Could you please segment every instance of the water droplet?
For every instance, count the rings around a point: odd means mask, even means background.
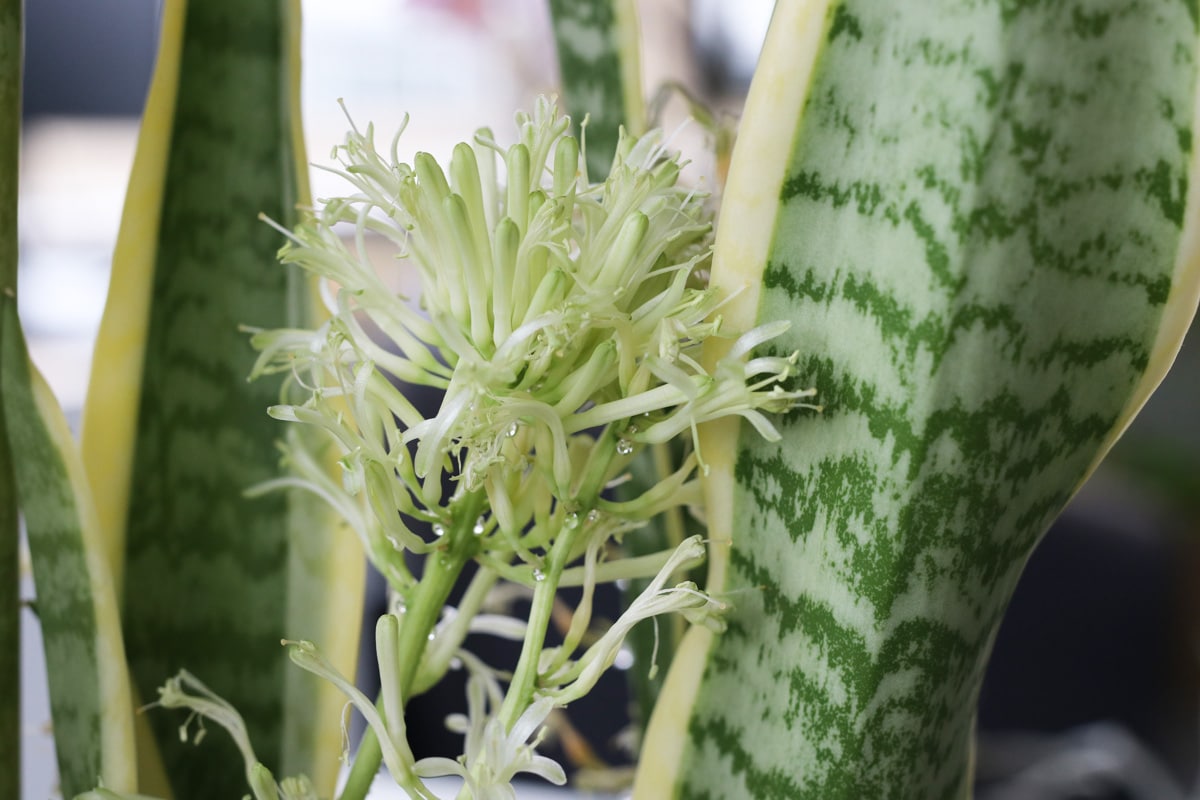
[[[533,578],[535,582],[542,582],[546,579],[546,575],[542,570],[535,568],[532,573]]]
[[[435,638],[435,634],[434,632],[429,632],[427,639],[432,642]]]
[[[628,425],[626,431],[626,435],[631,436],[636,434],[639,430],[638,426],[632,423]]]
[[[481,535],[484,533],[486,526],[486,517],[481,515],[474,524],[473,529],[473,533],[476,535]]]
[[[506,431],[506,436],[510,438],[515,437],[519,430],[520,424],[516,421],[511,422]]]
[[[441,537],[445,535],[445,530],[444,526],[440,523],[434,523],[432,526],[432,530],[433,534],[437,537]]]
[[[588,512],[586,519],[588,523],[596,523],[600,518],[600,513],[597,509],[593,509]]]
[[[617,442],[616,447],[617,453],[621,455],[628,455],[632,453],[634,449],[633,443],[629,440],[622,438]]]
[[[579,526],[579,515],[575,512],[570,512],[565,516],[563,524],[565,528],[573,530]]]

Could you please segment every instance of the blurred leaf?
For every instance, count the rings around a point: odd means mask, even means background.
[[[20,672],[19,537],[16,490],[4,411],[0,403],[0,744],[0,796],[18,798],[20,791]],[[19,0],[3,0],[0,4],[0,297],[15,299],[18,254],[17,231],[17,189],[21,116],[22,4]],[[3,333],[0,328],[0,354],[5,353]]]
[[[621,126],[635,134],[644,133],[646,117],[642,87],[636,7],[633,0],[549,0],[566,111],[577,127],[586,123],[584,139],[589,178],[593,182],[602,181],[607,176],[616,148]]]
[[[356,541],[311,500],[278,493],[250,500],[244,491],[279,474],[277,441],[284,430],[265,413],[279,399],[280,385],[269,380],[246,381],[256,356],[241,325],[271,328],[311,324],[311,286],[277,265],[280,235],[258,219],[259,213],[290,226],[308,195],[298,103],[299,6],[293,1],[167,3],[159,54],[114,259],[111,292],[99,338],[84,422],[84,452],[121,594],[130,665],[138,692],[146,700],[177,669],[187,668],[241,711],[259,758],[281,775],[305,769],[321,794],[332,794],[341,746],[338,703],[332,691],[293,671],[279,643],[282,638],[313,639],[339,658],[338,669],[354,674],[364,563]],[[229,740],[214,735],[198,747],[179,740],[178,719],[162,711],[148,714],[177,798],[240,797],[246,790],[242,761]]]

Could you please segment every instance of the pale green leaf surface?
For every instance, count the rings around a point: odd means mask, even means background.
[[[804,110],[789,126],[749,105],[737,149],[754,148],[756,126],[775,125],[766,135],[785,142],[787,168],[755,210],[772,231],[762,258],[758,320],[791,319],[794,325],[779,349],[799,348],[801,382],[818,388],[825,413],[784,420],[778,445],[744,434],[725,474],[714,475],[709,515],[727,523],[732,548],[714,553],[716,585],[735,604],[726,633],[715,639],[690,714],[675,707],[677,733],[686,737],[675,795],[686,798],[955,798],[968,792],[972,724],[983,669],[1004,608],[1030,551],[1170,362],[1196,305],[1199,197],[1195,184],[1197,6],[1183,2],[964,3],[934,0],[899,5],[849,0],[835,4],[781,2],[776,20],[804,21],[798,7],[818,10],[806,29],[773,30],[755,81],[768,104]],[[739,166],[757,153],[734,154],[713,279],[721,282],[722,254],[745,254],[729,221]],[[816,56],[811,82],[778,66]],[[741,263],[731,283],[757,284],[753,266]]]

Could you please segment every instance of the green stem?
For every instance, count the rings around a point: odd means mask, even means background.
[[[663,530],[666,536],[669,551],[681,543],[686,535],[683,509],[677,506],[663,511]],[[669,443],[654,445],[652,453],[654,466],[657,476],[661,480],[672,474],[678,466],[672,454],[672,449]],[[686,628],[686,622],[682,615],[672,614],[664,621],[671,626],[669,650],[664,654],[668,658],[673,653],[674,645],[681,640]],[[682,577],[672,575],[671,584],[677,583]],[[669,666],[669,660],[665,662]]]
[[[555,599],[565,567],[575,556],[574,550],[579,534],[586,525],[580,520],[575,527],[561,527],[548,556],[546,570],[536,584],[525,638],[517,666],[501,707],[499,717],[507,730],[511,729],[530,702],[537,678],[538,666]],[[585,513],[594,507],[597,499],[606,482],[616,451],[617,433],[611,423],[596,442],[586,464],[575,498],[577,506]]]
[[[446,534],[444,547],[430,553],[425,559],[424,569],[411,604],[403,615],[398,644],[400,666],[398,675],[400,696],[405,704],[409,698],[428,639],[465,564],[473,557],[478,546],[473,527],[484,501],[483,492],[475,492],[464,497],[455,504],[453,522]],[[365,732],[339,800],[364,800],[382,761],[382,754],[376,734],[369,726]]]
[[[471,623],[499,577],[496,571],[481,565],[473,578],[459,603],[455,619],[439,634],[436,653],[430,653],[428,659],[419,670],[411,686],[411,694],[416,697],[440,681],[448,670],[451,661],[468,634]]]
[[[542,578],[536,585],[525,638],[517,666],[499,713],[499,717],[507,730],[511,730],[532,697],[538,673],[538,665],[558,587],[558,583],[582,525],[571,528],[561,528],[547,560],[547,569]]]

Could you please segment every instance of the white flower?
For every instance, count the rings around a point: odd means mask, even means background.
[[[356,194],[331,200],[292,233],[280,256],[339,286],[326,297],[332,318],[317,330],[259,332],[253,340],[262,353],[255,372],[291,372],[294,402],[272,408],[273,416],[323,429],[341,451],[345,480],[335,505],[345,510],[378,564],[392,558],[390,544],[423,553],[431,546],[408,528],[410,519],[448,524],[467,495],[482,491],[497,521],[488,549],[510,552],[533,564],[521,537],[545,502],[591,507],[597,498],[576,496],[587,469],[596,427],[609,426],[620,433],[620,456],[631,456],[637,445],[663,442],[709,419],[739,413],[769,438],[775,431],[761,412],[787,410],[810,393],[787,391],[777,384],[791,376],[794,359],[766,358],[740,363],[745,350],[781,332],[786,325],[764,326],[745,335],[711,375],[698,363],[698,346],[721,329],[711,318],[721,299],[703,284],[711,249],[711,223],[705,195],[678,185],[681,161],[663,145],[661,132],[622,138],[607,180],[589,184],[578,144],[552,103],[542,98],[532,114],[517,114],[518,141],[503,149],[486,129],[454,149],[447,171],[422,152],[409,165],[376,150],[372,129],[352,130],[336,153]],[[388,238],[421,276],[423,312],[390,291],[366,256],[367,233]],[[388,378],[444,390],[440,409],[424,418]],[[443,469],[452,472],[458,486],[451,498],[443,497]],[[345,243],[338,230],[348,224],[354,230],[354,244]],[[365,331],[376,328],[392,345],[384,348]],[[328,498],[331,486],[316,480],[312,488]],[[293,455],[292,462],[320,461]]]
[[[705,558],[705,546],[699,535],[683,540],[647,586],[614,623],[577,661],[568,664],[553,674],[544,676],[543,681],[548,685],[564,687],[546,693],[564,705],[588,694],[605,670],[613,664],[629,631],[640,621],[669,613],[679,613],[694,624],[702,624],[718,631],[725,629],[721,616],[726,609],[725,604],[700,591],[693,582],[687,581],[670,588],[665,585],[672,575],[693,567]]]
[[[545,721],[557,704],[551,697],[538,695],[508,731],[495,712],[500,704],[500,693],[494,677],[483,663],[465,653],[462,658],[472,673],[467,682],[468,712],[466,718],[457,715],[448,720],[448,727],[465,735],[465,753],[458,761],[445,758],[426,758],[417,762],[413,771],[422,778],[453,775],[463,778],[472,800],[515,800],[516,794],[510,783],[516,775],[523,773],[536,775],[556,785],[565,784],[566,777],[562,767],[552,759],[537,754],[536,748],[545,730]]]
[[[168,680],[159,690],[159,700],[154,705],[172,709],[186,709],[191,712],[179,731],[182,740],[187,741],[189,728],[194,720],[198,729],[192,740],[198,745],[205,735],[204,720],[211,720],[224,728],[234,741],[244,760],[246,781],[256,800],[317,800],[311,781],[304,775],[287,778],[277,784],[270,770],[258,760],[251,745],[243,719],[234,707],[186,670],[181,670],[176,676]],[[76,800],[152,800],[141,795],[128,795],[115,793],[101,787],[79,796]]]

